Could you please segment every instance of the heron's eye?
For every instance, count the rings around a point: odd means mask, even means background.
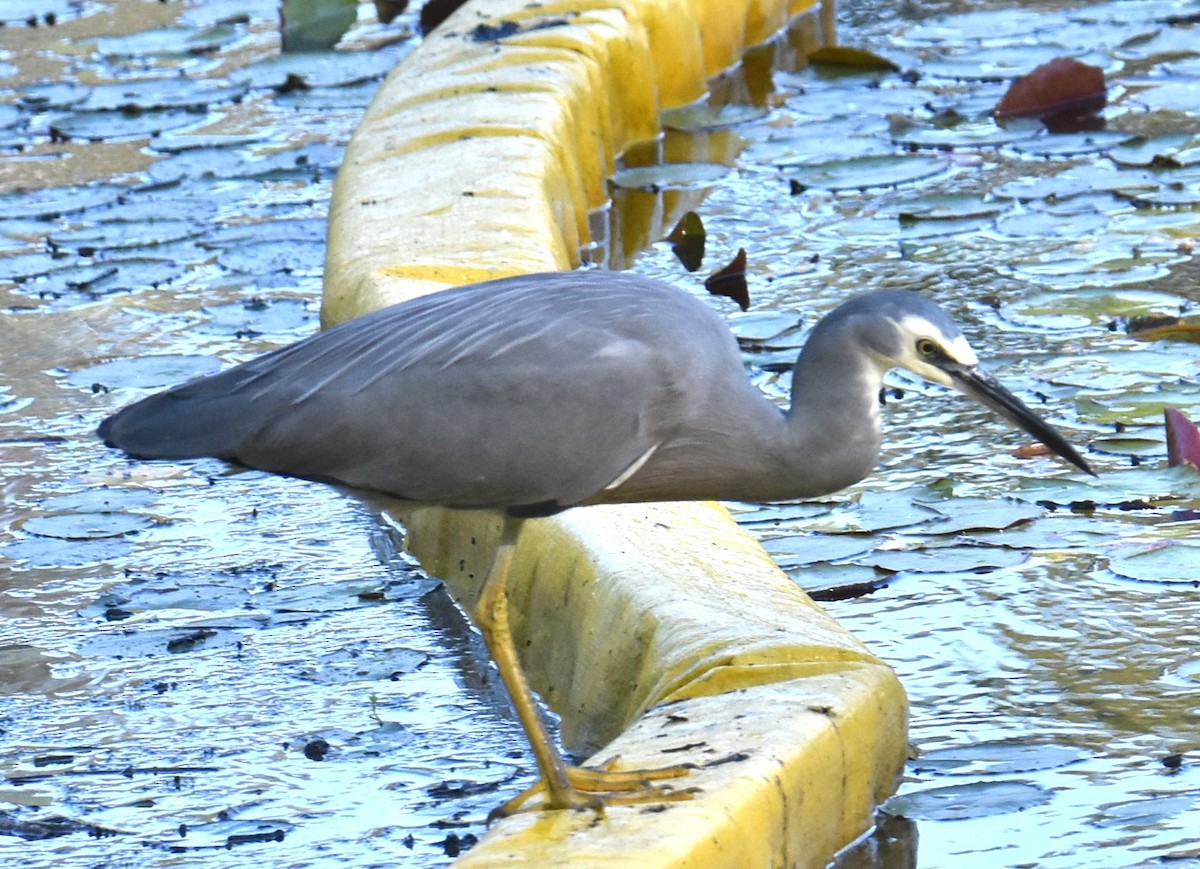
[[[938,345],[934,340],[927,338],[922,338],[917,341],[916,348],[919,355],[926,358],[932,358],[940,354],[940,349]]]

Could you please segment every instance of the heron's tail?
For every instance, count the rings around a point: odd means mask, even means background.
[[[147,397],[106,418],[96,431],[108,446],[117,448],[136,458],[171,459],[210,457],[233,459],[237,457],[238,447],[261,423],[261,408],[256,408],[242,396],[229,393],[228,376],[230,371]]]

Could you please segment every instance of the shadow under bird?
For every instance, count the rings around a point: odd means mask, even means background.
[[[522,521],[597,503],[703,499],[769,502],[828,494],[865,478],[878,461],[882,434],[879,397],[885,372],[898,367],[971,396],[996,411],[1079,469],[1092,474],[1086,460],[1053,428],[984,370],[954,321],[938,305],[911,291],[879,291],[852,298],[816,324],[794,366],[790,410],[774,405],[748,380],[736,340],[718,314],[702,301],[656,280],[625,273],[593,271],[533,274],[455,288],[379,310],[222,372],[143,399],[103,421],[98,432],[106,443],[145,460],[216,457],[265,471],[350,486],[424,504],[497,511],[504,517],[501,541],[473,612],[531,744],[542,780],[497,811],[505,815],[544,790],[547,809],[687,798],[689,792],[658,783],[685,773],[681,767],[652,770],[590,769],[567,764],[546,732],[508,632],[505,586]]]

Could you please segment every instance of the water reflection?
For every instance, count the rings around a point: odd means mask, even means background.
[[[1186,517],[1200,499],[1197,477],[1163,470],[1162,406],[1175,404],[1196,413],[1196,350],[1184,343],[1140,343],[1121,334],[1130,317],[1188,311],[1195,303],[1195,211],[1157,194],[1174,183],[1194,199],[1196,165],[1148,172],[1140,149],[1167,150],[1179,135],[1192,141],[1200,104],[1173,85],[1182,78],[1194,85],[1198,54],[1190,29],[1169,22],[1188,8],[1171,2],[1021,5],[986,3],[921,5],[847,4],[841,39],[895,58],[914,74],[800,72],[776,77],[789,99],[766,120],[733,128],[747,143],[735,175],[690,206],[703,217],[711,265],[739,246],[749,249],[751,295],[757,310],[801,311],[808,325],[851,293],[882,287],[920,288],[960,317],[985,361],[1080,443],[1093,443],[1101,480],[1075,480],[1057,464],[1009,455],[1019,441],[990,414],[942,391],[895,378],[883,462],[876,476],[811,513],[737,508],[806,588],[853,582],[866,596],[830,600],[825,606],[896,668],[912,699],[912,739],[922,752],[1015,745],[1026,751],[1063,752],[1060,763],[913,766],[902,792],[925,799],[909,805],[920,829],[919,866],[1100,866],[1193,858],[1200,844],[1199,707],[1195,676],[1200,558],[1186,545],[1196,530]],[[1111,82],[1105,134],[1050,135],[1034,126],[998,131],[987,115],[1016,66],[1024,71],[1060,53],[1103,66]],[[637,259],[637,267],[691,287],[664,244]],[[1034,511],[1011,527],[983,511],[967,520],[971,498],[1003,508],[1007,497]],[[948,161],[940,175],[912,173],[906,159],[912,150]],[[878,524],[868,505],[883,489],[904,521]],[[917,507],[944,512],[964,525],[943,539]],[[850,865],[893,865],[872,844],[846,857]],[[1162,563],[1124,564],[1128,554],[1172,546]],[[964,806],[954,820],[929,809],[949,798]],[[952,564],[950,555],[965,551],[981,555],[975,567]],[[850,532],[852,546],[837,548],[824,539]],[[765,360],[758,348],[747,344],[748,366]],[[769,375],[758,375],[768,392],[784,399]]]

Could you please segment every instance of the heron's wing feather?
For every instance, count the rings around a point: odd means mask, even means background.
[[[528,279],[494,284],[491,293],[452,291],[377,312],[221,373],[145,399],[107,420],[100,431],[107,441],[137,456],[168,458],[217,456],[278,473],[327,479],[419,500],[462,506],[502,506],[551,502],[564,506],[582,500],[611,482],[654,445],[679,391],[670,356],[638,333],[637,314],[644,302],[625,306],[623,316],[613,316],[614,303],[575,293],[530,292]]]

